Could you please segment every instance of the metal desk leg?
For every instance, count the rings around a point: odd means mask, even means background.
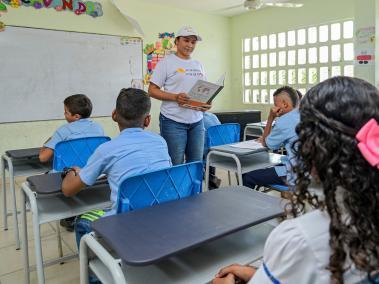
[[[26,195],[29,201],[31,213],[32,213],[33,227],[34,237],[35,251],[36,263],[36,267],[38,278],[38,282],[39,284],[43,284],[45,283],[44,272],[43,260],[42,251],[40,231],[39,217],[37,203],[35,194],[29,188],[26,183],[23,183],[22,188]]]
[[[1,167],[2,185],[2,193],[3,211],[3,220],[4,230],[6,230],[8,229],[7,218],[7,212],[6,193],[6,187],[5,168],[5,160],[3,155],[1,158]]]
[[[88,272],[89,265],[88,252],[87,241],[86,243],[85,237],[88,235],[84,235],[81,239],[79,248],[79,252],[80,272],[80,284],[88,284],[89,273]]]
[[[8,166],[10,181],[10,190],[12,195],[13,207],[13,217],[14,229],[14,233],[16,244],[16,249],[19,250],[20,248],[20,244],[19,235],[17,209],[16,201],[15,184],[14,173],[13,164],[10,158],[6,157],[6,158],[8,161]]]
[[[58,249],[59,257],[62,258],[63,256],[62,241],[60,227],[60,222],[58,221],[56,221],[57,238],[58,244]]]
[[[27,227],[26,206],[26,198],[25,193],[22,189],[21,194],[21,222],[23,230],[22,241],[23,245],[24,265],[24,280],[25,284],[27,284],[30,282],[29,271],[29,259],[28,242]]]
[[[230,158],[234,160],[236,164],[236,168],[235,172],[237,173],[237,184],[242,186],[243,185],[242,176],[242,168],[241,163],[238,157],[234,154],[232,154],[224,152],[212,150],[208,153],[206,163],[206,174],[209,174],[209,170],[210,162],[212,158],[212,156],[218,156]],[[206,178],[206,190],[208,190],[208,184],[207,175]]]
[[[95,238],[93,233],[91,233],[83,236],[80,243],[80,284],[84,284],[88,283],[88,248],[93,252],[109,271],[112,276],[113,283],[122,284],[126,284],[125,276],[122,271],[120,263],[122,261],[119,259],[115,259]]]
[[[210,170],[209,166],[210,167],[209,163],[210,161],[209,155],[208,153],[206,160],[206,165],[205,180],[205,187],[204,191],[208,191],[209,189],[209,174]]]

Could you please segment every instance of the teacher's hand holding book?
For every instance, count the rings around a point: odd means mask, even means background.
[[[189,100],[190,97],[185,93],[180,93],[178,94],[177,94],[175,99],[178,104],[178,105],[183,106],[184,104],[188,104]]]

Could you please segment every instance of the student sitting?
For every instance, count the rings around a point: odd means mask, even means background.
[[[234,265],[221,269],[212,284],[234,283],[238,277],[244,282],[264,284],[265,283],[336,283],[379,283],[372,280],[377,277],[379,269],[379,148],[379,94],[376,88],[363,80],[346,77],[334,77],[323,82],[309,90],[302,100],[300,107],[301,121],[297,128],[298,138],[296,144],[296,157],[298,164],[295,169],[297,174],[296,190],[286,210],[297,218],[284,221],[272,231],[267,240],[264,249],[263,264],[257,271],[254,267]],[[305,212],[306,202],[316,210],[297,217]],[[318,184],[315,188],[310,187],[311,182]]]
[[[52,137],[47,140],[40,151],[39,158],[40,162],[47,162],[53,158],[55,146],[59,142],[79,138],[89,137],[104,136],[104,132],[101,125],[89,119],[92,111],[92,104],[89,98],[82,94],[76,94],[66,98],[64,101],[64,114],[65,118],[68,123],[62,126],[56,130]],[[74,223],[75,217],[60,220],[60,225],[66,228],[66,230],[72,232],[74,229]]]
[[[54,150],[57,143],[63,141],[78,138],[104,136],[104,132],[101,125],[89,119],[92,111],[92,104],[89,98],[82,94],[76,94],[66,98],[64,101],[64,114],[65,118],[68,123],[62,126],[56,130],[52,137],[47,140],[40,151],[39,158],[40,162],[46,162],[52,159],[54,154]]]
[[[295,128],[299,121],[299,113],[297,108],[299,99],[298,94],[293,88],[286,86],[276,90],[273,95],[274,99],[274,107],[271,108],[263,135],[257,140],[272,150],[278,150],[283,144],[287,152],[287,157],[283,159],[284,165],[252,171],[243,175],[243,185],[253,188],[257,186],[263,186],[271,184],[285,185],[286,184],[292,184],[293,180],[291,168],[291,162],[293,155],[291,147],[297,136],[295,130]],[[272,126],[275,119],[275,127]]]
[[[207,140],[207,131],[209,127],[217,125],[220,125],[221,123],[215,114],[208,112],[204,112],[203,116],[203,120],[205,132],[203,159],[205,162],[208,153]],[[211,189],[215,189],[219,187],[221,183],[221,179],[219,179],[216,175],[216,171],[215,167],[210,167],[209,170],[209,188]]]
[[[80,170],[79,168],[74,168],[65,177],[62,184],[62,190],[65,196],[72,196],[76,194],[87,185],[93,185],[98,177],[103,174],[107,176],[111,191],[111,196],[112,208],[106,212],[101,210],[94,210],[77,219],[75,231],[78,245],[82,236],[91,231],[91,222],[104,215],[116,214],[116,205],[119,185],[127,177],[172,166],[166,142],[161,136],[144,130],[150,123],[150,113],[151,104],[150,97],[142,90],[130,88],[127,89],[122,89],[117,99],[116,108],[112,114],[112,118],[118,124],[120,131],[120,135],[110,141],[100,145],[89,159],[85,167]]]

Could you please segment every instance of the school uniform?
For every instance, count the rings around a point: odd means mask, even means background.
[[[292,144],[296,141],[297,137],[295,129],[300,120],[300,115],[298,109],[295,109],[281,116],[276,120],[275,125],[272,129],[271,133],[266,137],[265,141],[268,148],[274,150],[278,150],[283,145],[286,150],[288,156],[282,157],[282,164],[271,168],[263,169],[250,172],[243,175],[243,185],[253,188],[257,185],[261,186],[262,185],[277,184],[284,185],[284,179],[290,185],[294,184],[295,175],[292,172],[292,167],[294,164],[294,154],[292,150]]]
[[[308,283],[306,284],[331,283],[330,272],[327,268],[331,251],[329,243],[330,236],[329,232],[330,218],[326,211],[316,210],[297,218],[284,221],[271,232],[266,242],[264,250],[263,263],[248,283],[253,284]],[[344,273],[344,284],[357,283],[367,278],[367,273],[355,269],[354,265],[351,265],[349,269]]]
[[[50,140],[45,143],[43,147],[49,148],[54,150],[57,143],[64,141],[78,138],[91,137],[104,136],[104,131],[101,125],[95,122],[88,118],[84,118],[64,125],[58,128],[53,135]]]
[[[116,213],[118,190],[121,183],[125,178],[139,174],[172,166],[166,142],[162,137],[149,131],[146,131],[141,128],[126,128],[118,136],[110,141],[100,145],[89,159],[86,165],[79,173],[80,179],[87,185],[93,185],[98,177],[102,174],[106,174],[111,190],[111,208],[105,209],[104,212],[100,210],[90,211],[77,220],[75,231],[78,245],[82,236],[91,231],[91,223],[100,217],[104,216],[108,216]]]

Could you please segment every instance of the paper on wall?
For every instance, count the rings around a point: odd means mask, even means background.
[[[137,21],[126,13],[121,9],[120,8],[115,1],[116,0],[111,0],[111,2],[119,11],[132,25],[135,29],[140,35],[144,36],[144,33],[140,25]]]

